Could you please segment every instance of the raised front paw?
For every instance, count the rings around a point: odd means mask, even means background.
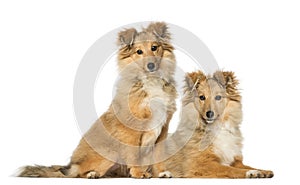
[[[272,171],[264,170],[250,170],[246,172],[246,178],[272,178],[274,175]]]

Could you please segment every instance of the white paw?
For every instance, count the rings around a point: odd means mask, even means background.
[[[93,171],[92,171],[88,173],[86,177],[89,179],[96,179],[100,177],[100,176],[97,172]]]
[[[173,176],[171,172],[169,171],[166,171],[159,173],[158,177],[161,178],[171,178]]]
[[[246,178],[255,178],[260,177],[261,174],[259,170],[250,170],[246,172]]]

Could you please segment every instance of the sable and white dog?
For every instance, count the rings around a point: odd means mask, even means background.
[[[237,88],[238,82],[233,72],[216,72],[211,76],[207,76],[200,71],[191,73],[187,73],[185,92],[182,103],[182,118],[176,132],[170,137],[168,147],[168,153],[172,154],[178,146],[184,146],[179,152],[166,161],[167,168],[173,175],[173,177],[218,178],[270,178],[274,176],[272,171],[261,170],[247,166],[243,164],[242,145],[242,136],[239,127],[242,121],[242,113],[241,96]],[[183,142],[188,139],[187,143]]]
[[[165,173],[164,163],[157,163],[156,170],[151,173],[150,164],[157,162],[157,158],[164,153],[163,146],[158,148],[153,146],[159,142],[165,139],[167,135],[169,122],[176,109],[175,101],[177,94],[173,77],[176,64],[173,52],[174,49],[170,42],[170,34],[166,24],[161,22],[151,24],[140,32],[133,28],[124,30],[119,33],[118,41],[120,48],[118,54],[118,65],[120,73],[120,79],[116,85],[117,89],[116,94],[109,109],[100,117],[83,137],[72,155],[70,164],[66,166],[53,166],[49,167],[41,166],[27,166],[21,169],[19,176],[26,177],[70,177],[93,178],[102,177],[119,163],[128,167],[130,176],[136,178],[142,178],[170,176],[170,173]]]

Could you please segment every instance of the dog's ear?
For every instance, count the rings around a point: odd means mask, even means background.
[[[118,42],[119,46],[123,47],[126,46],[132,46],[134,42],[135,38],[137,34],[137,30],[133,28],[129,28],[131,29],[127,29],[123,31],[119,32],[118,37]]]
[[[167,23],[161,22],[154,22],[156,23],[151,23],[147,28],[146,30],[149,32],[151,32],[156,36],[158,40],[163,40],[161,41],[168,42],[170,39],[170,31],[169,33],[168,28],[166,24]]]
[[[234,73],[235,72],[230,71],[226,71],[222,73],[224,74],[223,75],[226,83],[226,87],[230,87],[236,89],[239,83],[239,82],[236,77]]]
[[[228,82],[229,84],[230,82],[230,78],[226,79],[226,77],[225,77],[223,72],[221,71],[217,71],[213,74],[213,78],[220,84],[225,88]]]
[[[220,84],[226,88],[227,95],[228,94],[232,96],[235,95],[233,96],[239,95],[238,91],[237,87],[238,88],[239,81],[237,79],[234,73],[235,72],[229,71],[216,71],[213,76]]]
[[[197,88],[201,81],[205,80],[206,78],[205,74],[201,71],[195,71],[197,72],[187,73],[185,77],[185,81],[187,85],[187,87],[189,91],[193,91]]]
[[[237,88],[238,83],[239,84],[234,73],[235,72],[229,71],[216,71],[213,75],[213,76],[222,86],[227,87]]]

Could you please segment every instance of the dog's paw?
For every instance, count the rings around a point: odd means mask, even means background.
[[[268,171],[262,171],[265,173],[265,177],[268,178],[272,178],[274,175],[273,171],[266,170]]]
[[[151,178],[152,176],[152,174],[148,172],[144,172],[142,176],[142,178]]]
[[[129,172],[129,176],[133,178],[140,178],[138,179],[145,178],[150,178],[152,177],[152,173],[148,172],[147,169],[145,169],[141,167],[135,166],[136,167],[131,167]]]
[[[96,179],[100,178],[100,174],[94,171],[89,171],[91,172],[87,173],[86,178],[91,179]]]
[[[173,176],[171,172],[169,171],[163,171],[165,172],[160,172],[158,176],[160,178],[171,178]]]
[[[145,178],[150,178],[152,177],[152,173],[151,173],[144,169],[139,167],[133,167],[131,168],[130,169],[129,176],[133,178],[140,178],[138,179]]]
[[[260,175],[260,171],[258,170],[250,170],[246,172],[246,178],[258,178]]]
[[[132,173],[131,172],[130,177],[140,179],[151,178],[152,176],[152,174],[148,172],[142,172],[140,173]]]
[[[272,178],[274,175],[272,171],[264,170],[260,170],[260,176],[257,178]]]
[[[272,178],[274,175],[272,171],[262,170],[250,170],[246,172],[246,178]]]

